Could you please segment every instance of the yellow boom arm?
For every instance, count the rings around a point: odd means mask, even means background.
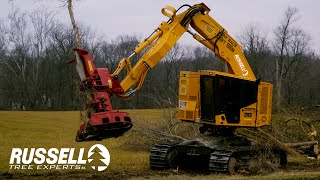
[[[208,14],[210,10],[205,4],[201,3],[188,8],[187,10],[177,15],[177,11],[173,7],[167,6],[162,9],[162,13],[166,16],[170,18],[168,22],[162,22],[161,24],[150,37],[146,39],[137,45],[132,55],[121,60],[117,69],[112,75],[114,76],[119,74],[126,67],[127,74],[121,82],[121,85],[125,93],[123,94],[118,94],[119,97],[128,98],[141,88],[148,70],[158,64],[161,59],[169,52],[184,33],[188,32],[193,35],[194,39],[195,39],[214,52],[216,56],[226,63],[229,73],[249,79],[255,80],[255,77],[244,55],[240,46],[231,36],[229,36],[226,30],[212,18]],[[130,58],[135,55],[141,53],[146,48],[146,52],[132,68]],[[189,28],[190,26],[199,34],[191,32]]]

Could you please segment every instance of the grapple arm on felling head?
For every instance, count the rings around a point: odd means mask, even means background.
[[[116,137],[120,136],[131,128],[132,126],[131,120],[126,112],[121,112],[112,109],[112,105],[110,101],[110,98],[113,93],[119,94],[123,91],[118,80],[116,76],[111,77],[108,68],[96,68],[89,55],[88,52],[80,49],[75,49],[75,50],[79,56],[80,63],[75,61],[77,66],[83,66],[83,72],[77,72],[83,74],[85,78],[81,82],[80,89],[84,91],[88,91],[90,98],[87,107],[87,111],[86,115],[89,120],[81,125],[76,137],[76,141],[81,142],[79,141],[101,140],[110,137]]]

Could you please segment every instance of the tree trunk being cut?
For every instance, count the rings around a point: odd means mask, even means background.
[[[70,18],[73,28],[73,29],[75,33],[76,43],[76,48],[81,49],[81,41],[80,32],[75,20],[73,11],[72,0],[68,0],[68,9]],[[81,80],[83,80],[85,79],[85,75],[84,66],[82,60],[81,61],[80,57],[76,51],[75,51],[76,69],[78,73]]]

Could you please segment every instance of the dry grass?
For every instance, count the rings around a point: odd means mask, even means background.
[[[74,142],[76,131],[80,123],[79,118],[80,112],[10,112],[2,111],[0,114],[0,141],[1,145],[0,158],[0,177],[22,179],[26,174],[28,178],[36,178],[40,179],[44,178],[64,178],[83,179],[87,178],[96,179],[103,179],[108,178],[112,179],[129,178],[141,178],[162,179],[166,178],[173,179],[189,179],[194,178],[198,179],[217,178],[238,179],[249,178],[258,179],[262,178],[267,179],[273,179],[297,176],[311,178],[320,177],[320,173],[315,169],[308,169],[308,167],[302,167],[289,172],[288,170],[276,173],[266,176],[230,176],[223,174],[211,174],[203,175],[203,173],[186,172],[180,171],[179,174],[171,170],[165,171],[151,171],[149,168],[148,151],[137,151],[124,148],[125,142],[135,138],[128,133],[122,137],[109,139],[99,142],[104,145],[109,149],[111,156],[111,161],[110,165],[106,171],[99,173],[89,169],[77,171],[56,171],[32,170],[27,171],[9,170],[8,163],[12,148],[16,147],[20,148],[29,147],[40,147],[49,148],[53,147],[58,148],[67,147],[79,149],[81,146],[87,149],[98,142],[88,142],[78,143]],[[134,122],[148,120],[152,124],[162,121],[162,110],[128,110]],[[297,164],[310,163],[294,159],[290,159]],[[295,172],[302,169],[306,169],[311,172]],[[320,168],[319,164],[314,168]],[[310,165],[312,168],[314,165]]]
[[[199,180],[214,179],[235,180],[262,180],[260,179],[269,180],[284,179],[288,180],[299,179],[319,179],[320,177],[320,172],[279,172],[268,175],[264,175],[248,176],[235,175],[231,176],[218,174],[204,175],[175,175],[170,175],[165,177],[161,176],[153,176],[152,179],[159,180],[167,179],[174,180],[191,180],[195,179]],[[131,179],[139,180],[146,179],[148,178],[136,177],[135,177]]]
[[[79,112],[0,112],[0,141],[1,147],[0,162],[0,173],[8,172],[10,173],[15,171],[9,170],[8,163],[12,148],[16,147],[20,148],[29,147],[40,147],[49,148],[53,147],[58,148],[67,147],[79,149],[80,147],[90,148],[93,144],[100,143],[104,145],[109,149],[111,156],[111,162],[109,167],[109,171],[117,173],[137,171],[144,171],[148,170],[148,152],[138,152],[126,151],[121,148],[122,144],[130,138],[126,135],[122,137],[109,139],[99,142],[84,142],[80,143],[74,142],[76,131],[79,126]],[[155,110],[148,110],[144,111],[140,110],[133,111],[135,112],[129,111],[133,119],[138,118],[138,114],[144,112],[146,116],[153,119],[158,116],[159,111]],[[29,174],[47,173],[44,171],[35,170],[33,171],[23,171]]]

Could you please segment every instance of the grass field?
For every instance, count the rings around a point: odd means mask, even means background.
[[[224,174],[203,174],[203,172],[175,171],[171,170],[163,171],[153,171],[149,169],[149,162],[148,158],[149,152],[145,151],[135,151],[123,147],[125,142],[136,137],[131,137],[127,134],[116,139],[114,138],[98,142],[106,146],[111,154],[111,161],[108,169],[102,172],[96,172],[88,167],[86,170],[55,170],[51,171],[47,170],[9,170],[9,160],[12,148],[42,147],[47,149],[50,148],[74,148],[78,149],[84,147],[87,149],[97,142],[86,142],[78,143],[74,141],[75,137],[76,131],[80,123],[79,118],[80,112],[12,112],[2,111],[0,114],[0,141],[1,145],[0,158],[0,178],[14,178],[18,179],[25,178],[70,178],[79,179],[90,178],[94,179],[105,178],[113,179],[126,178],[130,178],[139,179],[143,178],[160,179],[189,179],[193,178],[200,179],[215,178],[238,179],[274,179],[285,178],[290,179],[303,178],[315,179],[320,178],[320,163],[314,161],[291,158],[290,163],[288,168],[271,174],[265,175],[246,176],[242,175],[231,176]],[[133,120],[138,121],[142,119],[146,119],[153,122],[161,119],[162,110],[128,110]]]

